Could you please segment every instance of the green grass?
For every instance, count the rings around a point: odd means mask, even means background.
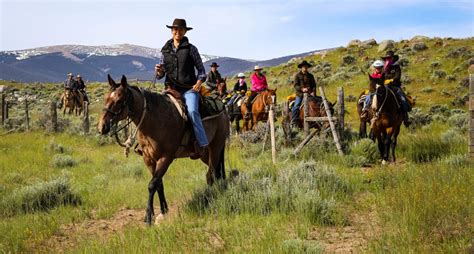
[[[466,252],[473,235],[473,182],[472,159],[467,158],[467,120],[466,107],[450,104],[454,99],[467,93],[467,88],[458,83],[467,75],[466,60],[460,48],[464,46],[472,52],[472,39],[445,40],[446,47],[435,46],[436,39],[426,41],[428,49],[414,53],[406,51],[400,56],[409,60],[404,72],[411,80],[407,87],[409,93],[417,96],[418,107],[412,115],[416,124],[410,129],[402,128],[397,147],[398,164],[381,167],[374,144],[367,140],[354,142],[354,131],[348,130],[345,142],[347,154],[342,157],[337,155],[331,137],[318,137],[302,150],[296,159],[292,154],[292,148],[283,146],[281,129],[277,129],[278,163],[273,166],[269,151],[262,152],[262,142],[253,143],[234,136],[227,152],[226,169],[238,169],[240,174],[222,186],[206,187],[206,167],[198,161],[180,159],[173,163],[164,178],[165,193],[169,204],[178,211],[174,218],[165,219],[160,225],[149,227],[129,226],[105,240],[94,234],[79,236],[77,245],[67,252],[218,252],[285,253],[294,252],[319,253],[325,248],[326,240],[310,238],[315,231],[322,235],[331,234],[331,229],[342,233],[347,226],[355,226],[354,217],[372,214],[381,235],[369,239],[367,252],[426,253],[453,253]],[[31,107],[32,131],[10,133],[0,137],[0,195],[2,211],[0,215],[0,252],[33,252],[43,248],[46,240],[61,232],[61,226],[93,219],[109,219],[121,208],[139,209],[144,211],[148,194],[147,187],[150,176],[141,158],[132,154],[127,160],[120,149],[110,138],[82,133],[80,118],[59,115],[64,132],[54,134],[44,131],[44,104],[36,103]],[[334,102],[338,85],[344,87],[346,96],[357,96],[366,86],[366,64],[381,54],[374,47],[362,50],[341,48],[325,54],[310,56],[305,59],[321,65],[320,71],[313,69],[319,83],[325,85],[327,97]],[[278,101],[282,101],[292,92],[291,81],[297,64],[285,64],[266,69],[271,87],[278,87]],[[95,82],[88,87],[91,98],[91,127],[92,131],[102,107],[101,99],[108,87]],[[23,90],[35,90],[44,101],[59,95],[58,84],[7,84]],[[433,61],[439,62],[441,69],[457,80],[430,79]],[[358,126],[355,103],[346,103],[348,129]],[[355,62],[341,67],[343,56],[355,56]],[[20,121],[20,109],[14,106],[10,115]],[[80,198],[80,202],[69,202],[68,195]],[[346,81],[336,78],[344,73],[351,76]],[[400,51],[407,42],[399,42],[396,46]],[[359,74],[354,66],[362,70]]]

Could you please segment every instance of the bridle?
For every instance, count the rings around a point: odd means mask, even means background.
[[[130,134],[127,140],[124,144],[121,143],[118,136],[118,132],[130,125],[132,122],[131,118],[134,114],[133,110],[130,108],[133,103],[133,95],[131,95],[130,87],[127,87],[126,94],[126,99],[122,103],[122,104],[117,112],[107,107],[103,108],[103,111],[111,114],[113,119],[109,120],[116,123],[114,124],[118,124],[117,118],[122,114],[124,109],[127,108],[129,112],[127,116],[127,123],[123,126],[115,130],[111,135],[114,135],[117,143],[121,146],[125,148],[125,153],[127,157],[130,149],[135,142],[136,135],[142,124],[146,114],[147,108],[147,102],[146,97],[144,94],[143,89],[139,88],[131,87],[138,90],[139,90],[141,96],[142,96],[144,104],[143,105],[143,110],[140,119],[139,123],[138,123],[134,132]]]

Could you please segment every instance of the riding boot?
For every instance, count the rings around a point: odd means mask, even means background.
[[[203,147],[200,147],[197,142],[194,142],[194,151],[190,154],[190,158],[193,160],[195,160],[201,158],[204,154],[208,147],[207,145]]]
[[[407,112],[403,112],[402,114],[403,118],[403,124],[404,122],[405,127],[409,127],[411,124],[411,120],[410,122],[409,117]]]
[[[250,117],[252,113],[251,110],[252,112],[252,106],[248,104],[247,105],[247,111],[244,117],[245,118],[250,118]]]

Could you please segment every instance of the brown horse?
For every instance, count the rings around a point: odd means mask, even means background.
[[[192,130],[180,114],[178,109],[167,95],[153,93],[133,86],[129,86],[125,76],[122,76],[121,82],[117,85],[109,75],[110,92],[105,97],[105,104],[104,111],[99,119],[98,128],[100,134],[107,134],[110,130],[111,125],[127,118],[131,119],[137,127],[137,139],[145,163],[152,175],[148,187],[149,195],[146,212],[145,222],[151,224],[154,214],[153,203],[154,193],[158,193],[162,216],[168,212],[168,207],[165,197],[162,179],[170,165],[177,158],[184,158],[189,157],[193,150],[193,139],[188,137]],[[225,179],[224,156],[224,151],[226,140],[229,134],[229,120],[224,111],[219,114],[203,122],[209,142],[209,146],[200,159],[208,165],[207,182],[210,186],[216,179]]]
[[[385,79],[384,75],[379,79],[373,78],[369,75],[371,90],[375,90],[375,94],[373,98],[370,111],[373,116],[374,116],[371,121],[371,128],[374,136],[377,140],[379,149],[382,159],[382,163],[384,164],[389,161],[390,149],[394,163],[396,160],[395,151],[398,137],[403,118],[400,112],[396,95],[389,87],[384,85]]]
[[[324,104],[321,97],[317,96],[308,96],[308,117],[323,117],[327,116]],[[290,129],[290,125],[292,118],[291,109],[289,106],[288,110],[288,114],[283,118],[282,123],[284,132],[288,138],[291,133]],[[303,110],[304,105],[300,105],[299,118],[297,122],[297,126],[302,129],[304,125],[304,108]],[[322,125],[316,122],[309,122],[309,129],[313,128],[321,131],[321,127],[329,127],[329,123],[325,123]],[[328,106],[329,104],[331,114],[334,114],[334,104],[328,101]]]
[[[218,83],[217,86],[217,91],[220,99],[224,99],[227,94],[227,88],[226,83],[227,77],[225,77],[222,82]]]
[[[246,131],[251,130],[255,130],[256,126],[259,121],[266,121],[268,118],[268,110],[270,106],[276,103],[276,93],[277,89],[271,90],[273,89],[267,89],[256,96],[254,101],[252,105],[252,112],[250,116],[243,118],[244,122],[243,123],[243,129]],[[247,116],[247,108],[246,103],[242,103],[241,108],[241,112],[243,116]],[[250,121],[250,127],[248,126]]]
[[[73,114],[71,113],[75,111],[76,104],[77,105],[75,96],[73,91],[69,89],[65,89],[63,94],[61,97],[62,100],[60,106],[64,107],[63,111],[63,115],[67,114],[66,113],[66,110],[69,109],[68,114]]]
[[[76,106],[75,107],[75,114],[76,116],[80,116],[82,113],[84,102],[84,96],[81,92],[77,91],[75,92],[74,93]]]
[[[364,96],[369,96],[369,94],[366,94],[365,90],[364,92],[362,92],[358,98],[357,103],[357,105],[356,105],[360,123],[359,130],[359,138],[367,138],[367,124],[371,122],[370,121],[369,119],[373,116],[370,115],[371,112],[369,111],[368,113],[369,115],[366,120],[361,117],[363,109],[364,103],[366,97]],[[372,135],[373,134],[369,135],[372,136]]]

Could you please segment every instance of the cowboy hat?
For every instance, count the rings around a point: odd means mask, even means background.
[[[194,28],[188,27],[187,27],[185,19],[180,19],[176,18],[175,20],[174,18],[173,24],[171,26],[167,25],[165,26],[171,29],[172,28],[183,28],[187,30],[188,32],[188,30],[192,30]]]
[[[303,66],[307,66],[309,68],[313,66],[310,64],[305,60],[303,60],[299,65],[298,63],[298,68],[302,68]]]
[[[68,73],[67,76],[73,76],[73,74],[72,73]]]
[[[395,63],[399,58],[399,56],[397,55],[395,55],[394,51],[390,50],[389,49],[386,53],[386,55],[382,57],[381,57],[384,61],[387,58],[392,58]]]
[[[219,67],[219,65],[215,62],[211,62],[213,63],[209,66],[212,67]]]
[[[245,74],[244,73],[240,73],[236,76],[239,78],[245,78]]]
[[[258,65],[257,64],[254,68],[255,72],[257,70],[262,70],[263,68]]]
[[[80,78],[81,78],[81,74],[80,76],[79,74],[75,77]]]

